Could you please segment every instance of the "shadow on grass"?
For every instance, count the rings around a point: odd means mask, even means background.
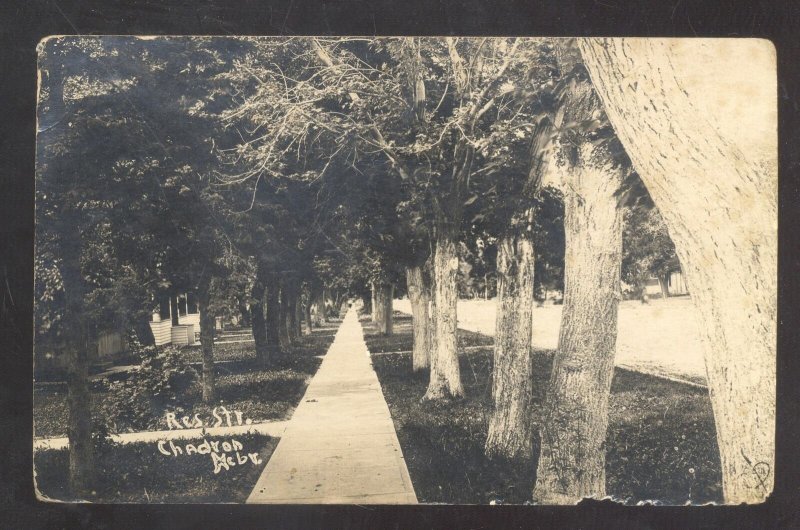
[[[333,322],[303,337],[285,354],[274,359],[267,370],[257,361],[253,342],[221,346],[236,346],[235,354],[222,359],[216,355],[222,351],[232,352],[215,346],[215,361],[228,360],[215,366],[217,399],[212,405],[202,404],[202,393],[199,380],[170,402],[169,409],[191,417],[196,413],[203,417],[209,417],[214,406],[223,405],[232,410],[236,409],[255,422],[269,420],[287,419],[300,400],[310,379],[321,364],[320,356],[324,356],[332,343],[339,322]],[[34,385],[34,420],[36,437],[67,436],[66,384]],[[92,414],[100,422],[118,426],[124,432],[165,429],[164,414],[167,410],[154,410],[147,417],[134,419],[116,416],[118,407],[112,407],[113,398],[101,381],[93,381],[92,386]],[[190,362],[199,362],[199,352],[194,348],[183,348]],[[118,381],[130,376],[128,372],[112,376]],[[199,373],[200,364],[192,364]]]
[[[97,453],[95,461],[97,468],[96,480],[92,485],[92,492],[83,499],[92,502],[119,503],[200,503],[244,502],[252,489],[279,440],[265,435],[249,434],[230,437],[206,437],[208,441],[229,442],[233,439],[241,443],[243,456],[249,453],[258,453],[261,463],[255,464],[251,461],[214,472],[214,465],[210,454],[200,454],[169,456],[159,453],[156,443],[138,443],[108,446]],[[48,498],[67,501],[76,500],[67,483],[69,458],[67,449],[36,452],[34,458],[39,492]],[[187,443],[200,444],[202,440],[180,441],[175,443],[184,450]],[[235,452],[230,454],[236,459]]]
[[[534,458],[518,460],[490,459],[484,455],[491,401],[492,347],[462,352],[459,359],[466,399],[444,403],[420,403],[428,382],[428,372],[412,374],[410,353],[373,356],[373,363],[389,406],[419,502],[481,504],[492,502],[521,503],[531,500],[539,451],[538,434],[532,440]],[[606,462],[607,493],[630,505],[645,500],[657,500],[665,504],[721,502],[721,472],[710,401],[706,390],[620,369],[615,374],[612,388]],[[367,346],[372,352],[410,350],[411,340],[410,318],[400,317],[393,337],[380,336],[372,324],[363,321]],[[553,351],[533,350],[534,394],[531,420],[537,432],[546,387],[552,366]],[[470,340],[464,330],[459,330],[460,345],[491,344],[491,337],[479,336]]]

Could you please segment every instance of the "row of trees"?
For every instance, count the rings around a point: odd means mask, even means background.
[[[37,360],[44,361],[47,354],[55,354],[67,368],[71,483],[76,494],[90,490],[93,472],[91,402],[88,377],[93,343],[101,331],[129,331],[140,344],[154,343],[148,320],[161,303],[185,292],[195,292],[201,316],[202,380],[203,401],[215,400],[213,336],[215,316],[243,312],[254,328],[258,357],[265,365],[286,352],[299,336],[301,319],[309,325],[312,304],[323,319],[326,313],[325,300],[342,300],[335,284],[327,293],[310,259],[320,242],[311,229],[313,201],[320,188],[289,178],[264,181],[257,207],[244,212],[252,195],[241,189],[222,190],[212,183],[222,157],[213,143],[220,142],[217,111],[231,104],[224,85],[213,80],[230,66],[227,57],[243,50],[244,42],[179,39],[152,44],[148,40],[127,38],[50,39],[42,44],[40,60],[39,130],[37,154],[36,329]]]
[[[757,187],[772,178],[709,128],[675,80],[668,42],[603,40],[408,38],[297,39],[58,39],[44,43],[41,70],[47,78],[41,97],[37,213],[41,278],[61,279],[39,299],[64,299],[64,309],[41,321],[61,319],[63,352],[73,356],[70,395],[76,430],[69,432],[76,479],[86,462],[86,412],[78,401],[85,397],[88,293],[95,291],[91,256],[97,257],[110,289],[127,294],[119,312],[131,319],[151,302],[144,293],[135,301],[124,283],[196,290],[202,307],[211,305],[210,286],[241,271],[241,281],[227,281],[229,291],[246,292],[259,357],[268,363],[288,326],[270,321],[278,314],[297,315],[302,296],[308,309],[326,291],[363,298],[385,333],[391,333],[391,301],[395,292],[408,291],[414,322],[413,367],[431,374],[423,401],[463,397],[458,358],[456,303],[465,254],[485,278],[494,260],[498,300],[492,408],[486,453],[513,457],[531,454],[531,331],[535,278],[564,278],[564,307],[560,338],[547,395],[534,499],[562,503],[605,493],[604,447],[615,345],[624,223],[648,225],[658,238],[670,233],[708,334],[707,365],[722,457],[726,501],[759,500],[771,491],[774,359],[774,250],[769,245],[775,205]],[[658,250],[630,253],[631,284],[647,270],[667,272],[675,264],[667,244],[657,244]],[[213,343],[204,337],[204,381],[213,396]],[[719,280],[730,267],[753,276],[732,288]],[[731,204],[744,194],[755,207],[731,221]],[[646,203],[648,193],[663,216],[663,226]],[[629,229],[626,239],[632,242],[642,231]]]

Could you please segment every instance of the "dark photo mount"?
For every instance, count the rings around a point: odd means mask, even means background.
[[[45,505],[35,502],[30,477],[30,353],[30,308],[33,226],[32,222],[35,70],[35,43],[50,34],[255,34],[350,34],[563,35],[756,36],[770,38],[778,48],[780,124],[780,227],[792,226],[796,218],[793,164],[797,155],[790,140],[796,138],[795,92],[797,44],[784,38],[797,14],[777,7],[699,8],[684,5],[627,7],[618,3],[539,7],[509,4],[500,8],[466,2],[417,7],[329,1],[313,5],[243,3],[237,6],[165,6],[161,4],[118,5],[90,8],[81,4],[40,2],[17,8],[18,23],[9,33],[8,54],[17,61],[12,68],[23,74],[11,76],[2,89],[15,96],[4,100],[19,102],[3,126],[13,155],[3,170],[14,177],[4,179],[4,199],[21,208],[4,230],[7,287],[3,307],[4,338],[10,339],[9,360],[15,374],[4,388],[8,411],[15,411],[7,432],[16,439],[8,459],[18,483],[5,484],[12,520],[25,527],[74,525],[95,526],[128,524],[164,527],[199,524],[199,520],[221,524],[232,516],[251,526],[268,521],[276,525],[324,526],[445,525],[480,521],[484,525],[577,525],[605,520],[614,525],[791,526],[797,474],[789,443],[795,428],[794,361],[786,353],[797,340],[785,323],[791,322],[794,292],[792,274],[788,273],[796,243],[785,229],[781,228],[779,307],[778,390],[775,491],[766,505],[743,507],[663,508],[618,506],[609,502],[586,501],[574,508],[457,506],[441,507],[307,507],[137,506],[71,506]],[[426,23],[411,27],[408,12]]]

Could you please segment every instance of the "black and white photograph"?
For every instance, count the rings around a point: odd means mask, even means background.
[[[47,36],[38,46],[33,333],[33,480],[39,501],[77,503],[574,505],[587,498],[632,505],[763,504],[775,487],[777,301],[778,291],[778,99],[776,49],[765,39],[603,37],[117,36]]]

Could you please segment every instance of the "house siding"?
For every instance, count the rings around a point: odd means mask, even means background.
[[[163,320],[159,322],[149,322],[150,326],[153,333],[156,345],[159,346],[171,343],[171,320]]]

